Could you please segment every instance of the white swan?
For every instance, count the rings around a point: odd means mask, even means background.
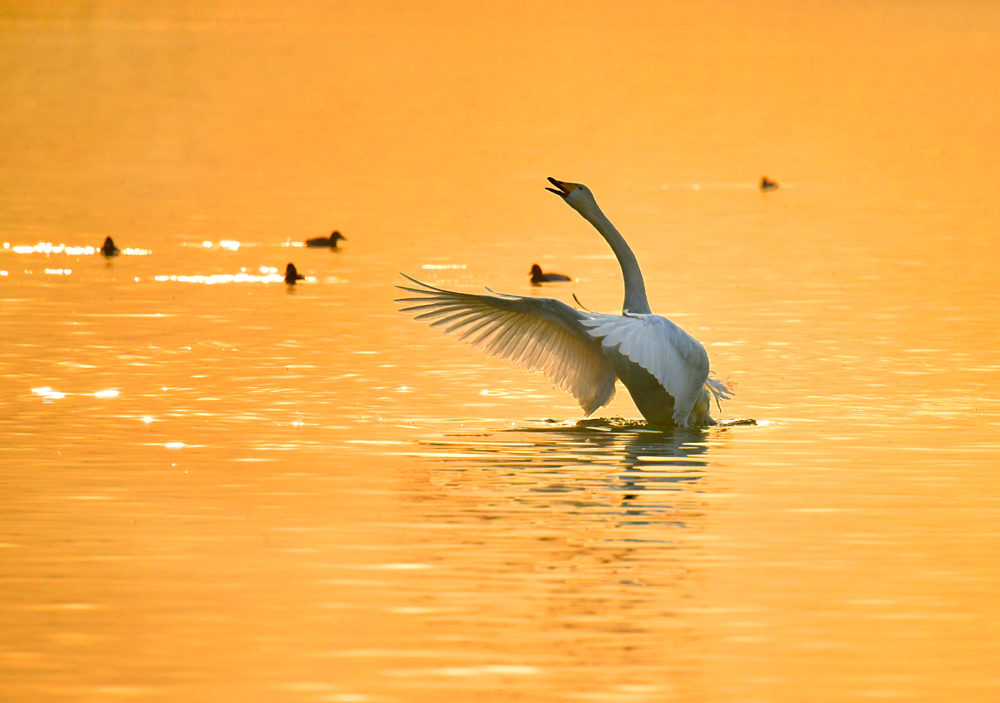
[[[625,291],[622,316],[579,311],[555,299],[458,293],[430,286],[402,274],[416,286],[401,285],[397,287],[414,295],[396,301],[409,304],[401,311],[415,313],[416,320],[431,320],[431,327],[441,328],[488,354],[511,362],[529,371],[540,371],[558,386],[573,395],[587,416],[613,399],[617,378],[627,387],[639,411],[650,425],[687,427],[716,424],[710,415],[710,401],[732,398],[732,385],[710,377],[709,358],[702,344],[671,321],[650,312],[640,267],[628,244],[600,209],[590,189],[583,185],[548,179],[556,188],[549,188],[592,224],[611,246],[622,268]]]

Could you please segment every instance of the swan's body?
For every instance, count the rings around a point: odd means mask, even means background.
[[[339,231],[334,230],[329,237],[320,237],[306,240],[306,246],[311,247],[323,247],[336,249],[339,240],[347,240]]]
[[[295,285],[298,280],[304,280],[305,276],[298,273],[296,268],[293,263],[288,263],[286,267],[285,277],[284,279],[287,284]]]
[[[416,287],[399,286],[415,296],[401,299],[418,320],[433,320],[431,326],[457,333],[460,340],[530,371],[540,371],[575,398],[587,416],[614,398],[616,378],[623,382],[646,421],[651,425],[683,427],[716,424],[710,415],[710,399],[728,399],[732,394],[730,386],[710,377],[709,360],[703,345],[668,319],[651,314],[638,262],[622,236],[604,215],[587,186],[548,179],[557,189],[549,188],[583,216],[602,234],[616,255],[623,272],[625,291],[622,316],[579,311],[557,300],[503,295],[470,295],[433,287],[407,277]]]
[[[558,282],[571,281],[570,277],[563,274],[555,273],[545,273],[538,264],[533,264],[530,272],[531,282],[534,285],[539,285],[545,282]]]
[[[763,191],[773,190],[778,188],[779,184],[777,182],[770,180],[766,175],[761,178],[761,180],[759,184],[759,188]]]

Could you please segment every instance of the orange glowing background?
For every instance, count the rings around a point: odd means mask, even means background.
[[[235,2],[0,2],[0,648],[0,697],[8,700],[479,701],[836,701],[875,698],[914,701],[997,700],[1000,399],[998,339],[1000,5],[977,2]],[[757,418],[759,425],[664,436],[613,422],[578,428],[579,407],[545,379],[489,359],[396,312],[398,271],[453,289],[556,297],[602,311],[620,310],[621,274],[604,241],[544,188],[546,176],[587,183],[638,255],[652,306],[703,341],[719,374],[738,383],[721,418]],[[571,274],[572,283],[532,289],[526,275],[532,263]],[[306,249],[301,242],[337,229],[348,237],[336,251]],[[624,388],[599,417],[639,417]],[[109,235],[124,252],[107,261],[94,252]],[[281,278],[289,260],[308,278],[291,288]],[[781,183],[773,193],[757,189],[763,174]]]

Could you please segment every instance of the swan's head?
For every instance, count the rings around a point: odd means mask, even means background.
[[[332,242],[336,243],[337,241],[342,240],[347,240],[339,231],[335,230],[331,234],[330,238]]]
[[[573,208],[586,217],[587,213],[592,213],[599,210],[596,200],[588,187],[582,184],[576,183],[563,182],[550,177],[547,180],[556,187],[545,189],[558,195]]]

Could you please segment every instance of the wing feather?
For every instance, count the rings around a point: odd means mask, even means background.
[[[444,317],[440,317],[429,324],[433,328],[439,328],[449,326],[454,322],[459,321],[470,316],[469,310],[458,309],[457,311],[453,310],[445,310],[428,312],[415,316],[414,320],[422,321],[428,319],[434,319],[434,317],[441,315],[445,315]],[[464,324],[459,322],[459,325]]]
[[[524,362],[526,368],[541,368],[540,364],[542,359],[546,353],[546,348],[543,342],[533,337],[530,342],[530,350],[526,350]]]
[[[502,315],[495,316],[497,317],[490,316],[489,323],[483,331],[479,334],[477,338],[469,344],[476,349],[483,349],[488,346],[489,340],[503,324],[506,316]]]
[[[498,336],[498,340],[496,346],[496,355],[502,358],[518,358],[514,351],[524,339],[532,321],[531,318],[516,317]]]
[[[582,324],[589,314],[578,311],[557,300],[503,295],[478,295],[455,292],[425,284],[403,274],[412,285],[396,286],[411,295],[396,301],[407,304],[400,311],[415,313],[414,317],[492,356],[506,360],[528,371],[538,371],[575,398],[587,415],[610,402],[615,392],[616,373],[601,344]]]
[[[478,333],[480,329],[492,321],[487,318],[479,319],[474,312],[470,312],[470,320],[465,323],[468,327],[460,331],[457,337],[458,340],[464,342],[470,337]],[[457,328],[453,327],[448,328],[445,333],[450,335],[453,331],[457,331],[461,326]]]
[[[538,328],[538,321],[531,319],[510,352],[512,357],[526,359],[527,357],[526,351],[529,346],[533,346],[534,342],[533,336],[536,332]]]

